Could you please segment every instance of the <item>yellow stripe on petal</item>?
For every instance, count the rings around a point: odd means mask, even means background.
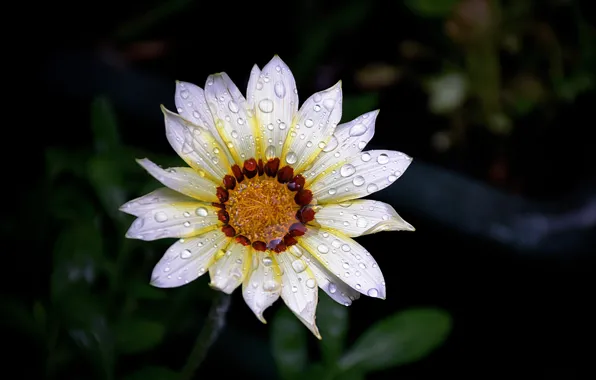
[[[209,269],[211,281],[210,285],[215,288],[226,293],[231,294],[245,279],[252,265],[250,253],[251,249],[249,246],[244,246],[232,241],[225,250],[219,251],[216,255],[216,262]]]
[[[244,282],[242,288],[244,300],[260,321],[266,323],[263,312],[275,302],[279,298],[281,291],[281,278],[279,268],[276,262],[269,252],[264,252],[256,251],[251,249],[251,262],[252,268]]]

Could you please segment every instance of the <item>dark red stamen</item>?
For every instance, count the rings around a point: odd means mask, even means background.
[[[261,241],[256,241],[252,243],[252,246],[255,250],[260,251],[265,251],[267,248],[267,244]]]
[[[248,246],[251,244],[249,239],[246,237],[242,235],[238,235],[240,236],[236,236],[235,241],[238,243],[243,245],[244,246]]]
[[[232,226],[228,225],[227,225],[223,227],[222,226],[222,230],[226,236],[230,237],[234,237],[236,235],[236,231],[235,230]]]
[[[279,170],[277,174],[278,182],[282,183],[286,183],[290,181],[292,179],[293,175],[293,168],[289,166],[286,166]]]
[[[308,207],[304,207],[299,210],[298,210],[295,217],[303,223],[311,222],[314,218],[315,213],[313,209]]]
[[[277,253],[280,253],[286,250],[287,248],[286,244],[283,243],[285,242],[281,242],[277,244],[273,250]]]
[[[244,176],[240,167],[236,164],[232,166],[232,171],[238,182],[242,182],[244,178]]]
[[[257,161],[253,158],[249,159],[244,162],[244,167],[243,171],[244,175],[249,178],[253,178],[258,172],[257,165]]]
[[[302,206],[307,205],[312,201],[313,197],[311,190],[303,189],[299,191],[295,195],[294,199],[297,204]]]
[[[265,174],[266,174],[270,177],[275,177],[277,173],[279,168],[280,162],[279,158],[275,158],[271,159],[265,164],[264,169]]]
[[[217,187],[216,194],[216,195],[220,201],[220,203],[224,203],[228,200],[229,196],[228,191],[222,187]]]
[[[211,204],[212,206],[225,209],[225,205],[221,203],[212,202]]]
[[[297,191],[303,189],[303,188],[305,184],[305,178],[301,175],[296,175],[288,184],[288,189],[292,191]]]
[[[304,235],[306,231],[306,227],[301,223],[295,223],[291,225],[289,229],[289,235],[294,236],[292,237],[300,236]]]
[[[233,176],[229,175],[225,175],[223,181],[223,183],[226,189],[231,190],[236,186],[236,178]]]
[[[264,172],[264,168],[262,159],[259,159],[257,168],[259,176],[262,176]]]
[[[284,241],[285,245],[289,247],[289,246],[297,244],[297,239],[294,238],[294,237],[289,234],[287,234],[286,236],[285,234]]]
[[[229,215],[226,210],[222,209],[223,210],[218,211],[218,218],[221,222],[226,223],[230,222],[229,221]]]

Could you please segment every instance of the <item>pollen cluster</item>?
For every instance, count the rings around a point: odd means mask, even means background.
[[[306,230],[305,224],[314,219],[314,210],[308,206],[313,198],[310,190],[304,189],[305,179],[300,175],[294,176],[293,169],[290,165],[279,169],[280,162],[279,158],[268,159],[265,164],[260,160],[250,159],[245,161],[242,168],[235,164],[231,169],[233,175],[226,175],[222,182],[223,186],[217,188],[217,196],[221,203],[213,204],[220,208],[218,215],[220,221],[224,223],[222,230],[227,236],[234,237],[239,244],[250,245],[255,249],[260,251],[271,250],[278,253],[283,251],[289,246],[297,243],[296,237],[304,234]]]

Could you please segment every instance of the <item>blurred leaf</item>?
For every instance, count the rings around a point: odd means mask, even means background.
[[[376,109],[378,105],[378,93],[365,93],[360,95],[344,96],[343,101],[343,107],[342,122],[348,122],[365,113],[372,111]]]
[[[127,295],[133,298],[138,299],[144,299],[155,300],[162,299],[166,297],[166,293],[160,288],[155,287],[150,285],[148,280],[143,281],[140,279],[136,278],[128,284],[127,291]]]
[[[158,345],[163,339],[165,332],[165,328],[162,324],[153,321],[138,319],[125,319],[118,324],[116,328],[116,346],[118,351],[122,353],[129,354],[136,353],[148,350]]]
[[[107,214],[116,220],[124,220],[124,214],[119,211],[119,207],[126,202],[127,197],[124,185],[125,178],[119,165],[120,160],[118,155],[110,156],[105,155],[93,157],[89,162],[88,171],[89,179],[94,187],[101,202]]]
[[[51,181],[63,173],[68,173],[76,176],[80,178],[86,178],[86,162],[89,156],[88,152],[68,150],[54,147],[46,148],[45,155],[46,174]]]
[[[591,73],[584,72],[580,72],[575,74],[568,78],[566,78],[558,83],[557,83],[555,88],[557,95],[561,98],[566,101],[571,102],[579,95],[591,89],[594,85],[594,81],[593,77]]]
[[[54,299],[61,297],[66,294],[73,288],[78,288],[81,284],[90,285],[94,283],[103,265],[104,260],[102,248],[102,240],[99,229],[92,224],[80,220],[78,224],[73,224],[69,227],[63,229],[60,233],[56,241],[53,252],[53,262],[54,260],[53,272],[51,276],[51,294]]]
[[[52,219],[57,220],[64,220],[74,222],[81,220],[91,220],[94,218],[96,211],[91,201],[82,189],[78,188],[74,183],[67,183],[65,184],[56,184],[48,194],[48,203],[49,213]]]
[[[348,324],[348,308],[334,301],[328,296],[324,295],[319,297],[319,303],[317,309],[317,323],[320,332],[323,339],[319,342],[324,360],[328,363],[336,363],[343,351]]]
[[[356,369],[367,371],[379,370],[414,362],[423,358],[444,342],[451,329],[451,319],[448,313],[440,309],[420,308],[407,310],[398,313],[377,323],[370,328],[358,339],[354,345],[340,361],[339,366],[345,371]]]
[[[425,17],[443,17],[448,16],[454,7],[460,0],[406,0],[405,3],[408,8],[412,11],[420,16]]]
[[[147,366],[132,373],[124,377],[123,380],[178,380],[181,376],[176,372],[164,367]]]
[[[165,19],[185,9],[191,2],[191,0],[171,0],[164,2],[160,2],[153,8],[141,13],[141,16],[131,20],[120,27],[114,34],[115,38],[123,40],[136,38]]]
[[[91,124],[94,137],[95,150],[100,153],[108,153],[116,148],[120,145],[120,139],[115,114],[111,103],[106,97],[102,96],[94,100],[91,107]]]
[[[302,377],[304,371],[308,360],[307,343],[307,330],[297,318],[287,308],[283,307],[278,310],[273,320],[272,327],[272,352],[280,375],[282,379],[294,379]]]

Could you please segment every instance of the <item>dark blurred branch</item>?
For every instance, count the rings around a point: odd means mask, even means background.
[[[596,235],[592,231],[596,225],[596,197],[593,183],[586,185],[583,194],[578,193],[571,195],[571,199],[553,203],[538,202],[500,191],[488,185],[442,169],[415,160],[403,177],[393,186],[381,192],[376,198],[390,203],[403,213],[419,216],[455,232],[469,235],[495,242],[524,253],[568,255],[575,251],[587,251],[596,241]],[[96,54],[63,53],[48,63],[45,81],[59,93],[64,91],[71,96],[92,98],[100,94],[108,95],[117,109],[127,112],[146,122],[162,123],[162,116],[158,106],[161,102],[173,110],[174,80],[165,78],[160,78],[129,69],[112,65]]]
[[[229,308],[231,299],[228,294],[221,292],[216,292],[214,300],[204,325],[203,326],[193,348],[181,373],[180,380],[191,380],[206,356],[208,351],[215,341],[224,327],[226,314]]]

